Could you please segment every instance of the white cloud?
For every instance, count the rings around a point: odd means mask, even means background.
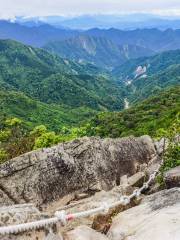
[[[0,17],[7,18],[11,18],[18,15],[21,16],[23,15],[28,16],[37,16],[58,15],[79,14],[108,13],[112,13],[143,12],[150,12],[162,14],[167,14],[180,15],[180,0],[0,0]]]

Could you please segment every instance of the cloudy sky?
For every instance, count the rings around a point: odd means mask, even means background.
[[[180,15],[180,0],[0,0],[0,18],[11,18],[15,16],[37,16],[60,15],[69,15],[74,14],[72,15],[81,14],[114,13],[145,12],[157,13],[167,15]]]

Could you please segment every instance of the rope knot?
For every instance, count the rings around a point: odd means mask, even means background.
[[[155,179],[156,175],[156,173],[154,173],[150,175],[150,179],[153,180]]]
[[[130,202],[130,198],[127,196],[123,196],[121,197],[122,205],[128,205]]]
[[[63,226],[65,226],[67,224],[66,213],[64,210],[62,211],[57,211],[55,212],[55,216],[56,216]]]
[[[148,183],[144,183],[143,186],[144,189],[148,189],[149,187]]]
[[[108,203],[104,202],[103,204],[102,202],[103,212],[104,214],[108,214],[110,208]]]
[[[139,189],[137,189],[134,191],[136,195],[136,197],[138,197],[142,194],[141,193]]]

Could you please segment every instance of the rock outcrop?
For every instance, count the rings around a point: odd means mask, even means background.
[[[111,240],[173,240],[179,240],[180,232],[180,188],[173,188],[175,189],[165,190],[156,193],[145,198],[140,205],[123,212],[118,215],[113,219],[113,223],[107,236]]]
[[[139,171],[141,165],[149,162],[156,153],[153,142],[150,137],[145,136],[138,138],[106,139],[94,138],[84,138],[67,143],[61,144],[51,148],[34,151],[23,155],[11,160],[0,166],[0,195],[1,193],[0,205],[23,203],[33,203],[37,206],[41,206],[69,195],[69,199],[73,198],[72,195],[79,191],[96,189],[103,190],[110,190],[115,186],[120,184],[120,177],[126,174],[132,175]]]
[[[166,185],[167,188],[180,187],[180,166],[176,167],[172,169],[168,170],[170,171],[165,172],[164,177],[164,178]]]

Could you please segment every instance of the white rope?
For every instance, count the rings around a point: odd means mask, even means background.
[[[66,213],[63,209],[62,211],[57,211],[56,210],[55,215],[59,221],[60,221],[63,226],[65,226],[67,224]]]
[[[20,224],[1,227],[0,228],[0,234],[2,235],[15,234],[26,231],[38,229],[56,224],[58,222],[60,222],[63,226],[67,224],[67,222],[78,218],[82,218],[91,216],[100,213],[108,214],[110,208],[113,208],[122,205],[128,205],[133,198],[138,197],[140,196],[143,191],[148,189],[150,184],[155,178],[159,171],[163,163],[163,160],[161,163],[155,171],[150,176],[148,181],[144,183],[142,187],[139,189],[135,189],[131,195],[129,196],[122,196],[119,201],[115,202],[111,204],[103,203],[102,202],[101,207],[96,208],[81,212],[70,214],[66,214],[65,210],[61,211],[56,211],[55,213],[55,217],[47,219],[39,220],[37,221]]]

